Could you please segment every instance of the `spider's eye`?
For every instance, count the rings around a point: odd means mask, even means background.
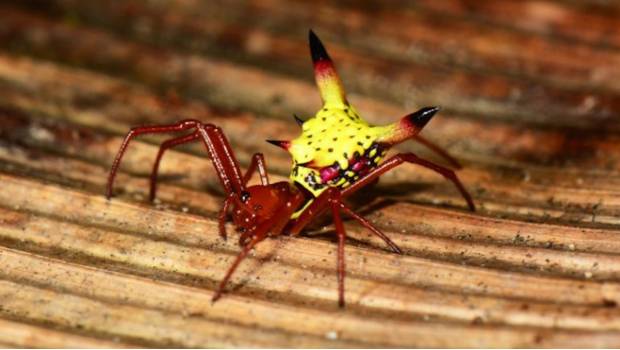
[[[242,191],[240,195],[240,198],[242,202],[247,203],[247,202],[250,198],[250,193],[246,191]]]

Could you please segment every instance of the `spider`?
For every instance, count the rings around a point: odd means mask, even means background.
[[[331,211],[338,240],[337,257],[338,303],[341,308],[345,305],[344,288],[345,271],[344,246],[346,235],[341,216],[341,212],[351,217],[384,241],[394,253],[402,254],[401,250],[394,242],[367,220],[355,212],[342,200],[377,180],[381,175],[404,163],[416,164],[437,172],[453,183],[464,198],[470,210],[475,211],[474,203],[453,170],[423,159],[412,153],[400,153],[382,162],[383,158],[390,147],[409,139],[415,139],[444,157],[457,169],[461,166],[442,149],[418,135],[440,108],[427,107],[405,116],[395,123],[385,126],[372,126],[365,122],[347,100],[342,84],[331,59],[318,37],[310,30],[309,43],[315,78],[324,105],[314,117],[305,121],[293,116],[303,131],[299,137],[290,141],[266,140],[288,151],[293,161],[290,182],[269,183],[265,160],[261,153],[254,154],[246,172],[242,173],[230,145],[220,127],[197,120],[184,120],[174,124],[134,127],[127,133],[113,162],[108,179],[106,197],[111,198],[113,182],[122,158],[131,140],[137,136],[150,133],[189,132],[184,135],[169,139],[161,144],[150,176],[150,201],[155,197],[158,168],[165,151],[178,145],[199,141],[204,144],[226,194],[219,216],[219,233],[224,240],[227,236],[225,224],[230,214],[236,229],[240,232],[239,243],[241,250],[214,293],[213,302],[220,298],[228,281],[241,262],[256,245],[267,237],[274,237],[285,233],[296,236],[315,218],[326,211]],[[257,170],[261,184],[248,186],[248,182]]]

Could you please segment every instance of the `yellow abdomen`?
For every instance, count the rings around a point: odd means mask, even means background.
[[[300,184],[310,191],[315,197],[329,186],[343,188],[348,186],[359,178],[361,172],[370,170],[376,166],[380,160],[383,153],[377,140],[387,133],[393,127],[374,127],[367,124],[349,104],[333,107],[326,106],[318,112],[315,117],[304,122],[301,135],[292,141],[288,150],[291,154],[293,159],[293,168],[290,176],[291,180]]]

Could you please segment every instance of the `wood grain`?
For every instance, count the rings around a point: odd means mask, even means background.
[[[544,1],[507,2],[431,1],[378,3],[365,1],[229,1],[93,2],[54,0],[43,3],[9,1],[0,5],[0,174],[0,346],[21,347],[620,347],[620,121],[617,20],[618,8],[610,4]],[[244,168],[255,151],[264,152],[272,180],[287,179],[290,157],[263,140],[294,138],[299,132],[290,115],[311,116],[320,104],[312,79],[304,35],[311,26],[323,37],[360,112],[372,123],[387,123],[422,105],[441,104],[444,108],[423,133],[465,164],[458,174],[473,195],[479,211],[469,214],[457,191],[435,173],[407,166],[384,176],[379,184],[351,200],[354,207],[391,237],[406,253],[400,256],[389,253],[383,243],[354,222],[347,221],[347,308],[336,307],[335,245],[330,219],[325,217],[299,238],[283,237],[262,242],[239,269],[223,299],[212,305],[213,290],[239,250],[234,237],[224,242],[217,234],[216,214],[221,204],[221,188],[203,149],[197,144],[169,152],[162,163],[157,202],[147,203],[148,177],[161,137],[144,137],[132,143],[119,173],[112,201],[103,197],[107,171],[125,132],[133,125],[167,123],[191,117],[222,126]],[[428,151],[414,144],[401,147],[436,160]]]

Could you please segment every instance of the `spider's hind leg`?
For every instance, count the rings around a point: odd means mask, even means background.
[[[240,239],[245,239],[245,242],[240,242],[242,247],[243,248],[227,271],[224,277],[220,282],[215,293],[212,298],[213,302],[217,301],[224,292],[226,285],[240,264],[247,256],[252,249],[259,243],[269,236],[276,236],[282,233],[282,232],[288,223],[291,215],[294,212],[301,202],[301,198],[298,198],[292,206],[282,208],[279,215],[276,215],[266,220],[261,223],[251,231],[247,231],[242,234]],[[233,200],[239,200],[235,198],[233,193]]]
[[[471,211],[477,210],[470,195],[462,184],[454,171],[448,168],[439,165],[419,157],[412,153],[400,153],[385,161],[378,167],[367,174],[349,187],[343,190],[342,193],[344,197],[351,195],[374,181],[388,171],[404,163],[416,164],[437,172],[445,178],[453,183],[467,203],[468,207]]]
[[[354,212],[344,204],[341,191],[336,188],[328,188],[311,203],[297,219],[290,230],[291,235],[296,235],[315,218],[321,214],[330,207],[331,210],[338,240],[337,264],[339,300],[339,306],[343,307],[345,303],[344,294],[344,283],[346,267],[344,253],[344,245],[346,237],[346,232],[342,220],[340,211],[342,211],[359,222],[373,233],[382,239],[395,253],[402,254],[400,248],[388,237],[374,226],[368,221]]]
[[[434,143],[418,134],[413,137],[413,141],[414,140],[430,149],[431,150],[444,159],[449,163],[456,169],[462,169],[462,164],[452,156],[445,150],[440,146]]]

